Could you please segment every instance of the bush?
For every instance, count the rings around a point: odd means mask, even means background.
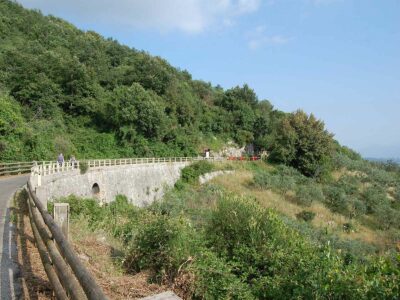
[[[388,205],[387,204],[383,204],[381,205],[376,207],[374,213],[375,216],[377,220],[378,225],[380,229],[387,230],[390,228],[400,228],[400,213],[399,211],[392,208]]]
[[[311,206],[312,202],[316,200],[317,201],[322,201],[324,200],[324,196],[322,190],[318,185],[314,184],[315,185],[298,185],[296,188],[296,200],[297,200],[299,204],[306,206]]]
[[[367,213],[371,214],[377,211],[379,207],[383,205],[387,205],[389,201],[388,200],[386,194],[386,192],[382,187],[378,186],[371,186],[373,187],[368,187],[363,193],[362,195],[366,204],[367,209]]]
[[[181,189],[183,188],[184,184],[189,183],[195,183],[198,179],[200,176],[212,171],[213,169],[213,165],[207,161],[201,161],[194,163],[182,169],[181,174],[181,179],[175,184],[176,188]]]
[[[286,177],[292,177],[297,181],[295,182],[300,182],[303,180],[307,180],[308,178],[302,174],[296,169],[292,167],[284,165],[283,166],[282,164],[277,166],[275,172],[274,170],[274,174],[279,174]]]
[[[394,175],[393,177],[393,174],[384,170],[376,168],[371,168],[368,173],[369,179],[377,183],[382,186],[392,186],[394,183],[395,185],[396,179]]]
[[[242,244],[256,244],[263,243],[263,238],[267,231],[262,231],[267,229],[267,225],[269,221],[269,217],[265,213],[254,200],[247,199],[230,196],[224,196],[218,200],[216,210],[213,211],[206,229],[207,235],[211,245],[219,252],[225,253],[231,257],[236,246]]]
[[[254,179],[254,185],[263,189],[270,189],[277,192],[281,193],[283,195],[289,191],[295,189],[296,182],[293,177],[287,176],[280,174],[274,174],[266,171],[256,172]]]
[[[308,211],[303,210],[303,211],[299,212],[301,213],[296,214],[297,219],[302,220],[306,222],[311,222],[314,218],[316,214],[314,212]]]
[[[124,263],[125,267],[131,271],[137,271],[145,269],[149,269],[155,273],[158,282],[165,280],[171,281],[176,276],[179,266],[183,263],[197,251],[195,249],[198,244],[194,237],[194,232],[187,220],[182,218],[171,218],[165,215],[151,214],[140,224],[138,232],[133,241]]]
[[[89,168],[89,166],[87,162],[83,161],[79,163],[79,167],[80,171],[81,174],[85,174]]]
[[[312,114],[309,116],[302,111],[297,111],[293,113],[286,115],[281,121],[277,129],[277,133],[274,145],[271,154],[271,160],[285,164],[295,168],[308,177],[319,177],[325,173],[330,166],[329,162],[333,151],[333,140],[332,135],[325,130],[324,123],[316,119]]]
[[[359,191],[360,181],[356,176],[352,176],[344,175],[346,176],[341,176],[339,180],[336,182],[335,186],[340,189],[341,189],[348,195],[357,195]]]
[[[348,203],[349,218],[353,218],[358,217],[365,214],[367,212],[367,208],[365,203],[362,201],[354,197],[350,197],[348,200],[349,205]]]
[[[310,194],[310,190],[312,190],[307,186],[300,185],[296,187],[296,199],[298,203],[304,206],[311,206],[311,205],[313,201],[314,200]]]
[[[86,198],[82,198],[72,195],[71,196],[60,198],[55,201],[61,203],[69,203],[70,207],[70,216],[72,220],[83,217],[87,220],[89,227],[92,229],[99,227],[104,221],[104,220],[108,220],[105,209],[100,206],[98,201],[94,199]],[[47,205],[48,211],[52,214],[54,207],[54,202],[49,201]]]
[[[255,173],[253,181],[254,185],[262,189],[272,189],[275,185],[273,182],[272,176],[270,172],[263,171],[259,171]]]
[[[217,257],[214,253],[208,250],[204,249],[194,263],[189,269],[195,276],[194,291],[194,297],[200,299],[239,299],[237,300],[246,299],[252,299],[256,298],[252,294],[249,286],[234,275],[228,263],[222,259]]]
[[[284,195],[288,192],[295,189],[296,183],[295,179],[291,177],[288,177],[276,175],[275,178],[275,182],[276,190],[280,191],[282,195]]]
[[[332,186],[328,186],[324,188],[324,193],[326,197],[325,201],[328,206],[333,212],[344,213],[347,211],[348,202],[348,198],[343,190],[340,188]]]

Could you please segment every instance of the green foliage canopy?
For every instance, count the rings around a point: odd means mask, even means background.
[[[300,110],[290,114],[281,120],[279,127],[277,129],[277,134],[274,147],[271,154],[271,159],[291,166],[301,171],[304,175],[317,177],[324,173],[329,164],[333,150],[333,136],[325,130],[323,122],[315,118],[312,114],[309,116]]]

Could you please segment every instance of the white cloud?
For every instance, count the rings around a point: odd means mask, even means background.
[[[280,45],[288,43],[292,38],[283,36],[284,35],[271,35],[267,34],[266,26],[262,25],[257,27],[252,31],[247,34],[248,43],[248,47],[253,50],[255,50],[264,46],[269,45]]]
[[[234,24],[234,19],[242,15],[251,13],[257,11],[261,4],[261,0],[120,0],[116,1],[106,0],[73,0],[65,1],[43,0],[18,0],[25,7],[41,9],[45,13],[50,13],[59,16],[72,16],[77,20],[83,22],[94,22],[112,26],[126,26],[129,28],[136,28],[151,29],[161,31],[171,31],[176,30],[188,33],[198,33],[203,31],[214,25],[224,26]]]

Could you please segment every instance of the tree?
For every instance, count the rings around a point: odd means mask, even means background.
[[[164,113],[164,107],[159,97],[152,91],[146,91],[139,83],[135,83],[130,87],[119,87],[115,89],[108,107],[106,117],[111,121],[112,126],[116,127],[119,132],[121,137],[126,140],[130,140],[134,139],[137,133],[148,139],[159,140],[163,137],[166,124],[166,117]]]
[[[333,135],[326,130],[322,121],[316,119],[312,114],[309,116],[301,110],[299,110],[282,119],[277,129],[277,134],[271,155],[272,160],[294,167],[307,176],[319,177],[327,169],[333,150]]]

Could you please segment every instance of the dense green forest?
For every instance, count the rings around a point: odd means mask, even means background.
[[[53,16],[44,16],[38,11],[25,9],[14,2],[1,0],[0,8],[0,161],[54,159],[59,151],[68,156],[73,154],[80,158],[197,155],[202,146],[216,147],[231,139],[241,146],[252,142],[258,150],[268,150],[272,152],[271,158],[297,167],[309,175],[319,175],[327,164],[332,153],[340,148],[325,129],[322,122],[300,111],[293,114],[287,114],[275,109],[268,100],[259,100],[255,93],[247,84],[226,90],[203,81],[193,80],[187,71],[175,68],[159,57],[121,45],[111,38],[107,39],[92,31],[82,31],[65,21]]]

